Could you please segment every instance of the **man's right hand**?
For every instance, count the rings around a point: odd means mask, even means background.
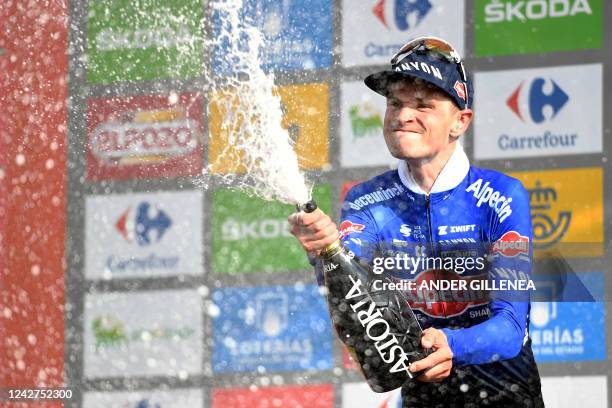
[[[311,256],[317,256],[324,248],[338,239],[338,231],[336,226],[329,216],[319,209],[311,213],[300,212],[292,214],[288,217],[288,221],[291,227],[290,231],[298,240],[306,252]]]

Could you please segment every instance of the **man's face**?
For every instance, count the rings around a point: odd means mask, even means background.
[[[398,159],[410,159],[431,160],[439,154],[452,148],[449,136],[451,129],[456,128],[460,111],[448,96],[438,89],[423,82],[415,81],[401,81],[391,85],[387,100],[387,104],[383,131],[386,144],[391,154]]]

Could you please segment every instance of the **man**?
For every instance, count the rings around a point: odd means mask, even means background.
[[[473,88],[457,52],[445,41],[431,37],[421,37],[406,44],[391,61],[391,69],[370,75],[365,80],[366,86],[387,98],[383,132],[388,151],[400,161],[397,171],[387,172],[352,188],[343,204],[340,233],[330,218],[319,210],[308,214],[301,212],[289,216],[290,228],[314,263],[319,252],[340,237],[344,245],[357,256],[371,263],[380,255],[392,256],[401,252],[416,256],[437,256],[457,254],[487,255],[492,272],[529,276],[531,269],[531,227],[528,194],[519,181],[495,171],[472,167],[458,140],[472,121]],[[508,299],[501,296],[492,300],[413,302],[412,306],[424,331],[422,346],[433,351],[429,356],[412,364],[410,370],[419,374],[416,381],[409,381],[401,388],[404,405],[410,407],[458,406],[542,407],[539,375],[531,350],[528,332],[529,299]],[[393,271],[388,272],[396,278],[417,280],[472,279],[482,270],[448,271],[424,268],[409,273]],[[316,269],[320,283],[322,274],[319,263]]]

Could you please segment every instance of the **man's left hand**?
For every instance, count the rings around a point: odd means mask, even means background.
[[[418,380],[425,382],[439,382],[449,376],[451,371],[453,354],[448,344],[447,337],[443,331],[433,328],[427,328],[423,333],[421,340],[421,345],[426,349],[432,349],[433,351],[430,355],[425,358],[412,363],[410,367],[410,371],[417,372],[424,370],[422,374],[417,377]]]

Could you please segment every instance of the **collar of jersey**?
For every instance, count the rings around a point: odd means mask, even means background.
[[[455,150],[435,181],[430,192],[432,194],[439,193],[451,190],[458,186],[464,179],[468,173],[470,165],[469,160],[460,142],[456,142]],[[427,193],[421,189],[411,173],[405,160],[400,160],[398,167],[398,174],[403,184],[411,191],[416,194],[427,195]]]

